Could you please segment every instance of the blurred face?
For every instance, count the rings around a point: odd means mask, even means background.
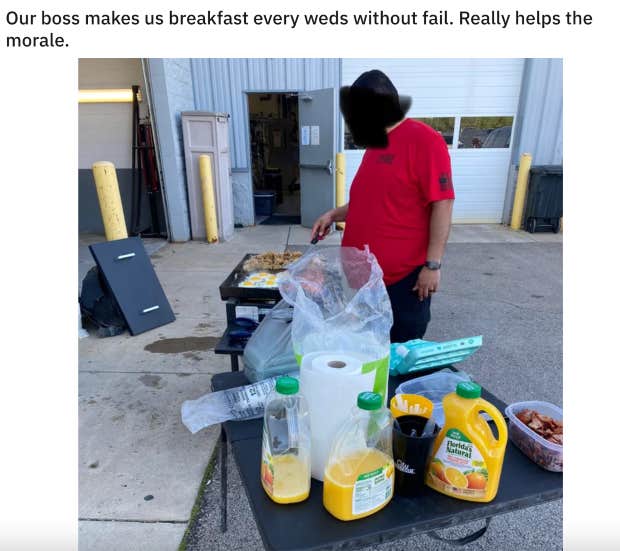
[[[357,146],[367,148],[385,148],[388,144],[386,128],[398,122],[404,117],[397,99],[391,96],[378,94],[366,89],[342,87],[340,97],[340,108],[354,141]]]

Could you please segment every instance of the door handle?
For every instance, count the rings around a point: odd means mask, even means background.
[[[331,176],[333,173],[333,168],[332,159],[328,160],[326,164],[318,164],[300,163],[300,168],[313,169],[321,169],[326,170]]]

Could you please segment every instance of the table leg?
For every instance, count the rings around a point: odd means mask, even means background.
[[[238,356],[235,354],[231,354],[231,369],[234,373],[234,371],[239,371],[239,363]]]
[[[220,460],[221,476],[220,480],[221,486],[221,532],[227,532],[227,436],[222,424],[220,435]]]
[[[455,539],[445,538],[439,535],[435,531],[426,532],[431,538],[457,546],[463,546],[468,544],[476,540],[485,534],[491,522],[492,517],[487,517],[485,520],[485,526],[478,530],[464,537]]]

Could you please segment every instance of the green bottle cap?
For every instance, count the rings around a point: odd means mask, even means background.
[[[357,406],[361,409],[370,411],[379,409],[383,406],[383,401],[381,395],[377,393],[371,392],[363,392],[358,395],[357,402]]]
[[[280,377],[276,382],[276,390],[281,394],[297,394],[299,391],[299,381],[292,377]]]
[[[471,399],[479,398],[481,395],[481,386],[476,383],[467,381],[458,383],[456,389],[456,394],[464,398]]]

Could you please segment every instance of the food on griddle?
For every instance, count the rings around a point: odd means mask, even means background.
[[[251,257],[243,265],[244,272],[252,272],[258,270],[280,270],[284,269],[290,264],[301,257],[302,253],[298,251],[287,251],[283,253],[277,253],[272,251],[268,251]]]
[[[546,440],[554,444],[563,445],[563,421],[559,421],[530,409],[526,409],[516,414],[516,417],[529,428]]]
[[[277,274],[266,272],[257,272],[249,274],[243,281],[242,280],[239,284],[240,287],[260,288],[277,288],[278,284],[278,278]]]

